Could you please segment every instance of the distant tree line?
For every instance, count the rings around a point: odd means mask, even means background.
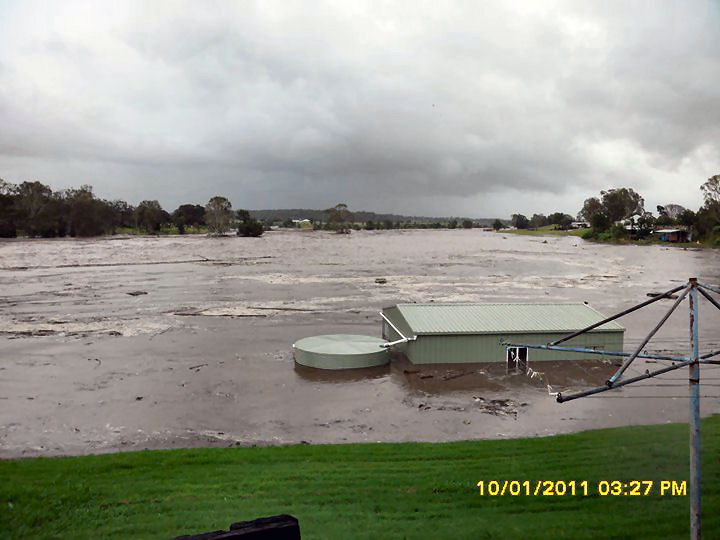
[[[166,212],[157,200],[144,200],[135,207],[122,200],[106,200],[96,197],[91,186],[84,185],[77,189],[73,188],[54,191],[49,187],[37,181],[13,184],[0,180],[0,237],[10,238],[22,235],[30,237],[87,237],[133,231],[156,234],[162,231],[184,234],[190,230],[222,235],[236,225],[238,236],[260,236],[264,230],[263,224],[251,219],[246,209],[233,212],[229,199],[217,196],[210,199],[206,206],[195,204],[182,204],[171,213]]]
[[[619,238],[630,235],[636,238],[643,238],[649,235],[658,227],[682,227],[691,232],[694,239],[720,245],[720,175],[714,175],[699,187],[703,195],[703,204],[696,212],[674,203],[656,206],[657,216],[645,209],[643,197],[631,188],[617,188],[599,192],[601,197],[593,197],[586,199],[577,217],[588,222],[592,228],[587,236]]]
[[[519,229],[534,229],[550,225],[554,225],[556,229],[566,230],[570,228],[573,221],[572,216],[561,212],[556,212],[546,216],[543,214],[534,214],[529,220],[524,214],[513,214],[511,218],[511,225]],[[498,229],[501,227],[495,227],[499,224],[494,222],[494,228]]]
[[[419,220],[422,218],[406,218],[402,220],[385,219],[376,221],[371,219],[364,221],[360,220],[359,216],[366,217],[370,215],[374,216],[378,214],[364,212],[352,213],[346,203],[340,203],[335,206],[324,211],[324,220],[315,220],[312,227],[316,230],[329,230],[341,233],[348,233],[352,230],[380,230],[403,229],[454,229],[458,228],[469,229],[484,226],[483,224],[490,221],[486,219],[480,220],[473,220],[466,218],[452,218],[440,220]],[[282,227],[294,227],[295,223],[291,218],[282,222]]]
[[[590,227],[584,238],[617,239],[629,236],[640,239],[648,236],[658,227],[669,227],[680,226],[690,231],[695,239],[720,246],[720,175],[714,175],[699,187],[703,195],[703,204],[696,212],[678,204],[672,203],[656,207],[657,217],[645,209],[643,197],[631,188],[622,187],[601,191],[599,196],[587,198],[577,215],[577,220],[586,222]],[[568,229],[575,220],[568,214],[558,212],[548,215],[535,214],[529,219],[523,214],[512,214],[511,224],[518,229],[531,229],[554,225],[556,229]],[[493,226],[496,230],[500,228],[501,224],[498,220]]]
[[[495,218],[442,217],[411,216],[405,215],[373,212],[358,210],[353,210],[353,224],[357,224],[360,228],[364,228],[364,224],[371,222],[376,225],[376,229],[396,229],[408,227],[415,225],[427,225],[431,223],[440,223],[440,228],[446,228],[452,220],[456,221],[458,226],[462,225],[463,221],[470,221],[474,227],[490,227]],[[326,223],[328,218],[327,212],[322,210],[296,208],[298,209],[276,209],[252,210],[251,214],[254,218],[264,222],[285,227],[294,227],[293,220],[307,219],[314,223]]]

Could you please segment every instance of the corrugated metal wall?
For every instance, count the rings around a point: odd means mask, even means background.
[[[565,333],[499,334],[444,335],[419,335],[416,340],[396,346],[395,349],[401,351],[415,364],[445,363],[506,362],[506,351],[501,341],[532,344],[545,344],[569,334]],[[562,344],[562,346],[572,347],[595,348],[610,351],[623,351],[623,332],[614,331],[610,332],[595,331],[577,337]],[[596,360],[604,357],[596,354],[537,350],[531,349],[527,352],[529,364],[535,361],[578,360]],[[395,307],[384,309],[384,314],[408,337],[412,337],[413,333],[402,316]],[[400,340],[401,336],[383,320],[383,337],[389,341]]]
[[[414,364],[441,363],[506,362],[506,348],[499,343],[504,340],[519,343],[546,344],[567,334],[528,334],[524,335],[444,335],[418,336],[417,340],[405,344],[401,349]],[[610,351],[623,351],[623,334],[619,332],[595,332],[575,338],[564,343],[563,346],[592,347]],[[589,360],[602,358],[601,356],[587,353],[573,353],[530,349],[528,353],[528,362],[560,360]]]

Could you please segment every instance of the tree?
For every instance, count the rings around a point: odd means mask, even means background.
[[[647,212],[638,217],[636,223],[634,224],[636,233],[639,238],[644,238],[651,234],[654,230],[656,222],[656,220],[651,213]]]
[[[512,225],[518,229],[527,229],[530,223],[527,217],[521,214],[512,214],[511,221]]]
[[[17,186],[0,179],[0,237],[5,238],[13,238],[17,236],[17,230],[15,204]]]
[[[720,175],[714,175],[707,180],[700,188],[703,194],[705,204],[706,208],[715,205],[720,205]]]
[[[335,230],[339,233],[349,233],[349,223],[352,219],[352,214],[345,203],[340,203],[333,207],[325,210],[325,214],[328,216],[328,228]]]
[[[602,204],[610,221],[614,222],[628,218],[635,214],[644,214],[644,199],[631,188],[617,188],[605,191],[601,191],[602,200]]]
[[[114,235],[116,228],[123,227],[129,228],[136,226],[135,219],[135,209],[133,206],[122,200],[115,200],[108,203],[111,211],[111,231]]]
[[[607,231],[613,223],[630,217],[635,214],[644,215],[644,199],[631,188],[617,188],[599,192],[602,198],[593,197],[586,199],[578,215],[579,218],[589,222],[596,231]]]
[[[230,227],[231,222],[233,218],[232,206],[230,202],[227,198],[220,196],[215,196],[209,200],[205,208],[205,219],[209,232],[216,235],[221,235],[227,231]]]
[[[112,231],[113,212],[111,207],[107,202],[97,199],[92,192],[92,186],[84,185],[77,189],[64,190],[63,197],[66,209],[70,236],[78,236],[83,237],[98,236]]]
[[[498,231],[504,227],[502,221],[496,218],[492,226],[495,231]]]
[[[37,181],[32,182],[24,182],[17,186],[15,197],[18,226],[29,236],[56,236],[56,224],[55,215],[56,205],[51,205],[53,193],[51,189]],[[55,231],[51,234],[50,230]]]
[[[542,214],[534,214],[530,220],[529,226],[532,228],[539,228],[544,226],[548,224],[548,220],[546,216]]]
[[[658,213],[659,218],[666,217],[673,221],[677,220],[680,215],[686,210],[683,206],[674,203],[670,203],[663,206],[658,205],[656,208]]]
[[[720,223],[720,204],[706,204],[698,210],[696,215],[695,228],[700,238],[704,237],[708,238],[712,236],[714,232],[720,232],[717,227]]]
[[[458,221],[454,219],[453,219],[449,221],[447,225],[448,229],[456,229],[458,224]]]
[[[195,204],[184,204],[180,206],[173,212],[171,217],[173,222],[176,226],[180,234],[184,234],[186,226],[198,226],[205,225],[205,209],[203,206]]]
[[[264,225],[259,221],[251,218],[249,211],[240,209],[236,213],[237,218],[239,221],[237,231],[237,236],[254,237],[258,237],[262,235],[264,231]]]
[[[600,200],[596,197],[592,197],[585,200],[582,208],[578,214],[578,219],[584,220],[591,223],[594,217],[599,214],[605,214],[605,209],[603,205]]]
[[[145,200],[140,203],[134,211],[135,225],[137,229],[145,230],[147,232],[158,232],[165,221],[165,216],[166,214],[157,200]]]
[[[571,225],[574,219],[570,215],[560,212],[556,212],[549,215],[547,219],[548,223],[551,224],[556,225],[556,228],[559,228],[563,230],[567,230]]]
[[[592,217],[589,221],[591,227],[596,231],[607,231],[613,224],[609,218],[606,213],[602,212],[594,215]]]
[[[677,219],[680,224],[687,227],[694,227],[696,222],[696,213],[691,210],[686,209],[679,215]]]
[[[470,229],[473,227],[473,223],[471,220],[467,219],[466,219],[462,221],[462,227],[465,229]]]

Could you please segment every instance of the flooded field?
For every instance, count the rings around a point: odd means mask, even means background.
[[[115,450],[196,446],[381,441],[438,441],[544,435],[609,426],[687,421],[687,374],[683,369],[632,386],[564,404],[556,403],[545,386],[522,375],[505,375],[504,366],[471,365],[413,366],[397,357],[390,367],[339,373],[295,367],[290,346],[298,339],[318,334],[345,333],[380,335],[379,308],[399,302],[460,302],[585,301],[609,315],[645,300],[647,293],[664,291],[695,276],[710,284],[720,284],[720,251],[590,244],[574,237],[525,237],[470,230],[364,231],[345,236],[322,232],[272,231],[260,238],[142,237],[83,240],[0,241],[0,456],[80,454]],[[565,363],[538,366],[555,391],[600,385],[615,367],[611,362]],[[688,345],[687,306],[683,305],[646,349],[686,354]],[[626,351],[639,343],[672,304],[666,299],[624,318]],[[720,312],[704,299],[700,306],[701,352],[720,347]],[[703,414],[720,413],[720,365],[701,368]],[[638,359],[626,376],[658,368],[658,364]]]

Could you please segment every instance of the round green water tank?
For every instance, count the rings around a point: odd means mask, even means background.
[[[387,364],[390,360],[388,348],[381,347],[386,341],[371,336],[338,334],[340,335],[326,335],[304,338],[298,341],[293,345],[295,361],[300,365],[323,369],[351,369],[378,366]]]

